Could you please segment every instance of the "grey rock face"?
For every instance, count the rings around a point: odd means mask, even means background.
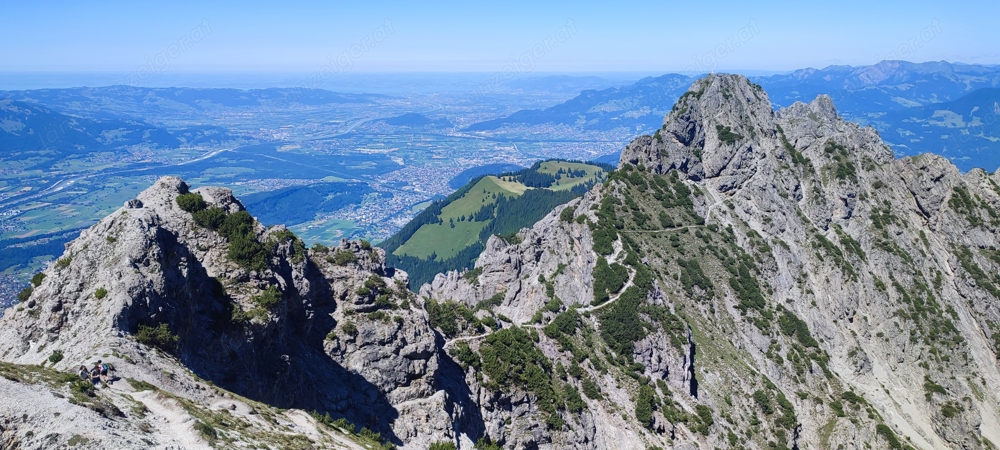
[[[437,275],[433,281],[420,287],[420,295],[440,301],[457,300],[471,307],[496,295],[503,295],[503,301],[495,311],[508,317],[516,324],[527,323],[539,309],[551,300],[546,291],[546,280],[555,286],[554,295],[567,305],[587,305],[593,297],[592,272],[598,256],[592,251],[593,244],[591,232],[586,224],[560,222],[559,215],[563,210],[560,206],[529,229],[523,229],[518,235],[520,242],[511,245],[496,236],[490,238],[475,267],[483,272],[473,281],[463,278],[461,273],[453,272]],[[569,202],[565,207],[574,209],[574,217],[584,215],[594,219],[590,206],[600,202],[600,192],[595,189],[580,199]]]
[[[177,372],[186,370],[238,394],[276,406],[326,411],[415,446],[451,434],[448,401],[434,382],[438,366],[436,341],[424,311],[417,309],[407,288],[406,273],[385,268],[383,251],[345,241],[333,249],[308,251],[293,241],[279,239],[285,228],[254,226],[257,239],[270,249],[267,270],[249,270],[233,262],[227,254],[230,244],[218,232],[195,225],[190,214],[180,209],[175,198],[189,189],[181,179],[166,177],[68,244],[62,259],[47,270],[45,280],[31,295],[35,307],[5,315],[0,332],[0,353],[4,360],[25,364],[44,362],[54,348],[66,355],[56,367],[68,370],[103,356],[142,379],[161,371]],[[177,339],[176,360],[164,360],[149,349],[135,345],[133,339],[140,327],[166,324]],[[227,188],[201,188],[196,190],[208,204],[235,213],[244,209]],[[273,285],[280,292],[276,305],[262,308],[258,300]],[[417,425],[427,418],[443,425],[434,428]],[[378,318],[369,317],[378,308],[384,309],[396,305]],[[367,285],[377,286],[362,296],[358,291]],[[350,333],[343,331],[349,321],[357,331]],[[345,263],[335,264],[338,252]],[[376,296],[387,304],[376,306]]]

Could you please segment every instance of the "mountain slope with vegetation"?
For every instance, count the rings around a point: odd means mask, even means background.
[[[498,176],[484,175],[475,178],[443,200],[434,202],[395,235],[378,245],[386,250],[388,264],[406,270],[415,286],[428,282],[439,272],[470,268],[476,257],[481,253],[488,238],[493,235],[511,236],[522,228],[530,226],[557,206],[581,195],[603,179],[611,167],[603,164],[550,160],[534,164],[531,168],[503,173]]]
[[[177,178],[165,178],[73,241],[0,322],[0,391],[1,445],[37,448],[81,444],[143,449],[151,446],[309,448],[602,449],[630,448],[865,449],[991,449],[1000,441],[1000,234],[1000,176],[974,170],[964,174],[945,159],[931,155],[898,159],[873,129],[843,121],[826,95],[775,111],[763,88],[738,75],[712,75],[694,82],[654,134],[638,137],[623,150],[620,165],[600,183],[506,238],[490,235],[473,269],[439,274],[414,295],[404,272],[385,266],[386,252],[363,241],[309,248],[283,227],[264,228],[223,188],[191,190]],[[97,359],[113,362],[123,378],[108,389],[89,389],[66,373]],[[533,171],[499,176],[489,182],[522,198],[547,177],[541,165]],[[453,201],[494,198],[482,178],[433,212],[464,215],[477,209]],[[52,420],[55,409],[65,415],[68,426]],[[2,399],[31,398],[31,407]]]
[[[774,112],[764,90],[739,76],[714,75],[693,83],[654,135],[637,138],[623,152],[620,167],[604,185],[539,222],[515,245],[493,238],[471,272],[442,274],[420,291],[430,304],[491,311],[511,320],[512,328],[459,342],[451,354],[468,365],[467,380],[480,377],[500,402],[524,392],[539,398],[539,414],[552,433],[539,441],[553,447],[618,448],[668,447],[690,442],[701,448],[993,448],[1000,440],[997,402],[1000,301],[995,278],[1000,180],[976,169],[964,175],[944,159],[930,155],[897,160],[874,130],[842,121],[828,96]],[[516,361],[536,361],[546,376],[508,382],[504,357],[497,357],[498,341],[516,343],[518,330],[524,330],[535,344],[520,344]],[[516,447],[530,447],[529,438],[512,433],[502,435]],[[577,392],[584,392],[584,407],[573,406]],[[552,399],[553,408],[546,410],[542,399]],[[432,313],[432,324],[446,320]]]

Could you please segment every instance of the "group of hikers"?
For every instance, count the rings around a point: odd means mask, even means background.
[[[81,365],[79,369],[79,376],[84,380],[88,380],[94,384],[105,383],[106,386],[112,380],[108,373],[115,370],[112,365],[107,363],[103,363],[102,360],[98,360],[92,369],[88,371],[87,367],[85,365]]]

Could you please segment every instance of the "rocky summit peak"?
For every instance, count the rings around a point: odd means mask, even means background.
[[[740,75],[712,74],[694,82],[686,93],[682,95],[664,121],[662,127],[651,136],[642,136],[631,142],[622,153],[620,163],[648,168],[654,173],[665,173],[675,168],[691,180],[716,179],[723,191],[743,185],[753,175],[771,176],[791,158],[799,158],[816,140],[829,141],[833,145],[852,149],[853,158],[884,162],[892,160],[892,153],[872,128],[863,128],[843,120],[829,96],[821,95],[809,103],[798,102],[776,112],[763,88]]]

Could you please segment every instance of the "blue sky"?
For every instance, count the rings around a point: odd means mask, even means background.
[[[497,72],[523,56],[534,72],[634,72],[661,73],[677,71],[746,70],[780,71],[837,64],[866,65],[885,58],[918,61],[941,60],[985,64],[1000,64],[1000,29],[994,22],[1000,15],[1000,2],[926,1],[887,2],[865,1],[809,2],[798,1],[738,2],[695,2],[689,1],[621,1],[609,3],[517,1],[493,2],[436,2],[429,6],[417,2],[203,2],[175,1],[153,6],[133,1],[85,5],[80,2],[2,2],[0,15],[0,72],[133,72],[144,67],[184,72],[311,72],[327,66],[336,71],[369,72]]]

